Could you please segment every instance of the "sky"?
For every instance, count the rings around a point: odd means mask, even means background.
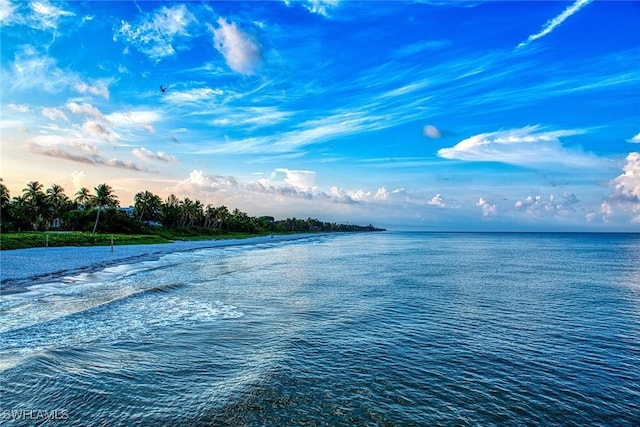
[[[242,210],[252,216],[318,218],[325,221],[370,224],[395,230],[474,231],[640,231],[640,3],[631,1],[341,1],[337,0],[197,2],[0,0],[1,77],[0,82],[1,177],[13,196],[20,195],[27,182],[37,180],[47,187],[56,182],[71,198],[79,188],[110,184],[123,207],[132,204],[134,193],[147,190],[166,198],[169,194]]]

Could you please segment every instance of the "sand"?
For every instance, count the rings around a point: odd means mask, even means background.
[[[152,259],[168,253],[207,248],[276,242],[281,241],[296,240],[314,236],[307,234],[296,234],[292,235],[281,235],[265,236],[242,239],[230,239],[195,241],[178,241],[164,244],[132,245],[114,246],[113,252],[111,246],[36,248],[0,251],[0,289],[4,292],[15,292],[27,285],[41,282],[80,271],[95,271],[110,265],[127,263],[145,259]]]

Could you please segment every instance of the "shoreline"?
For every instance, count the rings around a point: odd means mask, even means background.
[[[252,237],[241,239],[228,239],[189,241],[176,241],[168,243],[133,245],[116,245],[112,253],[110,246],[69,246],[59,247],[18,249],[0,252],[0,294],[10,294],[26,291],[28,286],[44,283],[75,273],[84,273],[96,271],[114,265],[131,263],[140,261],[157,259],[163,255],[178,252],[185,252],[199,249],[272,243],[305,239],[328,235],[332,233],[311,234],[307,233],[286,235],[272,235]]]

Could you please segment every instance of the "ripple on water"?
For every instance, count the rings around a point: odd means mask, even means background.
[[[622,236],[579,236],[385,233],[324,238],[312,243],[197,251],[68,278],[62,283],[44,285],[23,294],[0,298],[0,309],[10,322],[0,333],[2,361],[15,357],[2,373],[3,404],[32,410],[47,404],[69,409],[71,424],[106,422],[110,425],[518,425],[634,425],[640,417],[640,296],[633,281],[640,276],[636,239]]]

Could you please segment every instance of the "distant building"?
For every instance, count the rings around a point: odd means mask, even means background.
[[[118,211],[123,213],[129,217],[134,218],[135,218],[135,210],[133,206],[130,206],[126,207],[122,207],[118,208]]]

